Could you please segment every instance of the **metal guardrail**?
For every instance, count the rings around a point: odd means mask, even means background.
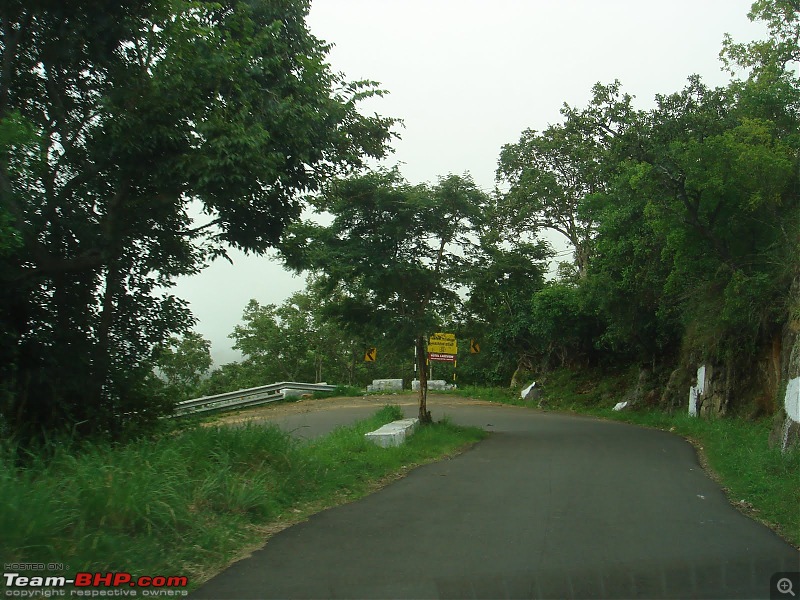
[[[308,392],[323,391],[328,392],[336,390],[336,386],[321,383],[315,384],[292,382],[280,382],[268,385],[240,390],[211,396],[207,396],[181,402],[176,405],[175,417],[185,416],[205,412],[229,410],[249,407],[284,399],[285,395],[282,390],[296,390]]]

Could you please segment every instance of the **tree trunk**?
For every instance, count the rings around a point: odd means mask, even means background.
[[[105,288],[102,295],[101,308],[97,330],[97,341],[94,348],[93,367],[93,388],[88,394],[90,408],[98,417],[95,428],[106,426],[114,436],[119,432],[115,426],[119,425],[116,418],[117,406],[113,393],[107,389],[112,364],[111,353],[112,338],[111,333],[116,315],[118,298],[121,293],[122,279],[122,273],[117,265],[110,261],[105,273]],[[100,422],[105,419],[105,423]]]
[[[419,422],[422,424],[432,423],[431,413],[427,409],[427,356],[424,337],[421,335],[416,339],[417,353],[417,359],[419,378]]]

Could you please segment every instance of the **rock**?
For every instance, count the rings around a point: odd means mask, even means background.
[[[640,368],[636,385],[625,394],[623,401],[628,405],[633,406],[642,403],[645,398],[645,391],[651,379],[651,371],[647,368]]]
[[[769,435],[769,445],[771,448],[778,447],[784,453],[794,449],[800,451],[800,424],[792,419],[784,409],[779,409],[776,413],[773,419],[773,425]]]
[[[698,367],[694,384],[689,391],[689,399],[688,415],[697,417],[703,404],[703,395],[707,392],[706,377],[707,368],[705,364]]]
[[[780,447],[782,452],[787,453],[791,448],[800,451],[800,276],[795,278],[791,290],[792,303],[787,324],[784,328],[781,344],[780,371],[782,381],[786,384],[784,396],[782,400],[782,406],[776,413],[770,438],[770,445]]]
[[[776,414],[769,440],[771,447],[778,447],[785,453],[793,448],[800,448],[800,377],[794,377],[787,383],[783,406]],[[800,348],[800,342],[797,347]]]
[[[659,400],[659,406],[666,408],[675,408],[683,406],[685,395],[684,390],[691,385],[689,374],[686,369],[679,367],[672,372],[662,393]]]
[[[524,388],[521,392],[521,398],[526,402],[536,402],[541,408],[542,402],[543,391],[541,385],[537,385],[534,381],[533,383]]]
[[[620,411],[624,409],[630,404],[626,401],[622,402],[620,402],[615,405],[613,409],[615,411]]]

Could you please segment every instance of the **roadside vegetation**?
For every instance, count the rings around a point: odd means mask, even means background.
[[[769,526],[796,547],[800,548],[800,448],[784,454],[778,447],[770,447],[768,440],[772,422],[767,416],[755,420],[740,416],[715,419],[699,419],[688,415],[686,407],[670,412],[651,406],[642,406],[619,411],[613,410],[614,405],[622,400],[629,374],[619,373],[615,376],[603,375],[597,371],[579,372],[563,369],[550,373],[542,397],[542,410],[571,412],[661,429],[683,436],[693,444],[703,465],[725,490],[731,503],[741,511]],[[451,394],[507,404],[536,407],[537,403],[522,400],[518,389],[467,387]]]
[[[198,427],[165,435],[155,440],[122,446],[87,444],[78,452],[55,450],[47,463],[34,457],[25,467],[15,465],[15,453],[6,450],[0,457],[0,493],[4,508],[0,513],[0,552],[5,562],[66,563],[70,574],[79,571],[126,571],[141,575],[170,573],[188,577],[192,588],[246,550],[262,545],[268,535],[325,508],[357,499],[418,465],[456,453],[487,435],[479,429],[463,428],[444,422],[420,429],[402,447],[381,449],[362,435],[402,416],[400,408],[387,405],[370,418],[314,441],[301,443],[276,427],[259,425],[239,427]]]
[[[436,182],[410,182],[398,168],[372,161],[388,156],[400,122],[393,118],[359,113],[359,101],[385,94],[374,81],[347,81],[326,63],[329,46],[308,30],[308,0],[235,2],[226,7],[159,0],[133,9],[111,8],[100,22],[81,3],[53,11],[41,3],[12,3],[0,9],[0,54],[8,72],[0,81],[0,410],[0,435],[26,447],[61,434],[120,442],[148,434],[179,400],[288,380],[364,386],[374,378],[424,378],[425,336],[450,331],[459,339],[458,384],[504,386],[560,367],[618,369],[644,364],[661,385],[681,383],[661,407],[668,410],[701,364],[713,368],[709,400],[701,410],[713,416],[742,414],[743,406],[767,415],[782,410],[781,389],[800,373],[800,360],[790,361],[800,328],[800,77],[800,11],[795,0],[756,0],[747,17],[766,26],[766,39],[745,44],[726,37],[719,56],[728,81],[715,88],[690,74],[681,90],[663,90],[643,109],[621,81],[597,82],[585,106],[563,105],[560,119],[541,130],[527,127],[500,149],[492,192],[480,187],[469,174],[442,174]],[[176,278],[197,273],[232,248],[273,256],[288,269],[309,274],[307,288],[277,305],[253,297],[229,337],[243,359],[213,368],[209,342],[192,330],[195,321],[186,302],[168,293]],[[570,247],[559,253],[544,239],[556,231]],[[364,361],[369,348],[377,349],[377,361]],[[328,214],[325,225],[306,215]],[[452,381],[446,364],[436,374]],[[425,420],[423,384],[419,416]],[[236,43],[240,31],[254,32]]]
[[[372,421],[304,445],[275,429],[198,427],[164,435],[159,429],[180,400],[284,381],[324,381],[362,389],[373,378],[427,379],[425,336],[452,331],[458,340],[458,361],[433,367],[438,379],[457,380],[462,391],[491,400],[520,403],[499,389],[545,379],[545,406],[668,428],[695,440],[732,496],[799,544],[797,474],[800,427],[790,419],[782,394],[800,374],[800,13],[797,0],[756,0],[747,18],[766,25],[767,39],[744,44],[725,38],[719,55],[729,80],[716,88],[689,74],[682,90],[663,90],[644,110],[619,81],[594,84],[586,106],[562,106],[560,122],[524,130],[499,151],[494,190],[484,191],[469,175],[444,174],[435,182],[408,182],[398,168],[370,164],[389,155],[399,121],[359,112],[360,102],[386,93],[373,80],[348,81],[327,64],[329,46],[306,25],[310,0],[211,2],[105,3],[103,20],[86,3],[0,2],[0,464],[0,553],[6,561],[69,562],[72,569],[185,572],[196,581],[278,526],[328,505],[360,496],[383,478],[455,450],[483,434],[437,423],[397,450],[379,450],[364,442],[361,432],[396,414],[389,408]],[[307,288],[276,305],[252,298],[229,337],[243,360],[212,368],[210,342],[198,334],[187,302],[168,292],[178,277],[196,274],[233,248],[276,257],[287,269],[308,273]],[[701,364],[710,373],[698,421],[685,418],[687,393]],[[772,415],[796,446],[782,455],[768,445]],[[545,241],[553,231],[562,234],[570,249],[559,253]],[[632,412],[611,412],[613,404],[630,396]],[[429,418],[421,385],[420,420]],[[365,360],[365,350],[376,348],[377,361]]]

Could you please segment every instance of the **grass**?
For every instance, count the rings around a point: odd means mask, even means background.
[[[633,410],[614,411],[613,406],[622,399],[627,385],[634,379],[630,372],[605,377],[589,372],[578,374],[561,369],[549,375],[545,387],[545,410],[568,411],[670,431],[682,436],[694,444],[704,465],[725,490],[732,504],[747,514],[769,526],[796,547],[800,548],[800,451],[796,450],[783,455],[778,449],[769,447],[768,438],[772,423],[768,418],[752,421],[740,417],[708,420],[689,417],[686,411],[671,414],[653,407],[637,408]],[[493,388],[464,388],[457,393],[480,399],[524,406],[518,392]]]
[[[422,429],[399,448],[381,449],[365,439],[364,433],[403,416],[399,407],[384,407],[371,418],[309,443],[300,443],[275,426],[198,427],[149,442],[140,442],[122,447],[88,446],[79,453],[58,452],[46,462],[37,460],[23,468],[13,465],[10,451],[0,457],[0,494],[5,508],[0,513],[0,554],[5,562],[63,563],[66,575],[79,571],[128,571],[138,575],[188,575],[192,589],[245,551],[261,545],[268,534],[322,509],[363,496],[388,479],[401,476],[411,467],[455,453],[486,435],[483,431],[440,423]]]
[[[327,392],[316,391],[311,394],[313,399],[325,399],[335,397],[359,397],[365,394],[364,390],[355,386],[343,385],[337,385],[333,391]],[[301,398],[296,397],[287,398],[287,401],[292,402],[296,401]]]

